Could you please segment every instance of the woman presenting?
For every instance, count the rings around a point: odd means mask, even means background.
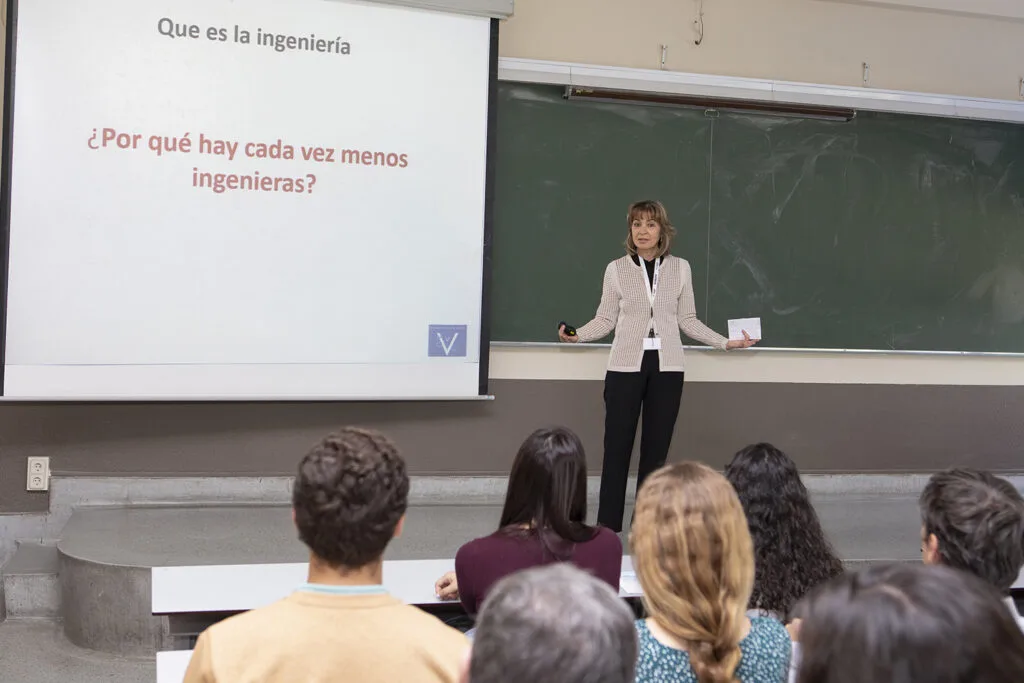
[[[625,244],[627,255],[610,263],[605,270],[601,300],[595,318],[577,330],[575,336],[566,335],[565,326],[559,326],[559,338],[565,342],[592,342],[615,330],[605,381],[604,398],[606,407],[603,461],[597,523],[618,532],[622,529],[626,484],[637,424],[642,412],[643,419],[638,474],[638,490],[646,477],[665,463],[680,405],[684,379],[684,360],[680,329],[693,339],[718,349],[747,348],[757,343],[744,332],[745,339],[730,341],[707,327],[696,316],[691,270],[687,261],[668,254],[674,232],[662,203],[654,201],[642,201],[630,205],[627,216],[628,232]]]

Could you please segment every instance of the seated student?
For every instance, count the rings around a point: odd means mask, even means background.
[[[806,602],[800,633],[803,655],[797,683],[1019,683],[1024,680],[1024,636],[1006,611],[996,590],[973,575],[946,567],[899,563],[874,567],[845,575],[813,590]]]
[[[843,565],[825,534],[795,464],[785,453],[770,444],[759,443],[740,450],[725,468],[724,474],[736,491],[744,510],[754,547],[755,580],[749,607],[760,615],[773,616],[784,621],[790,619],[793,606],[813,587],[843,573]]]
[[[455,560],[455,572],[448,572],[436,582],[435,589],[442,599],[460,599],[467,613],[475,616],[492,586],[503,577],[516,571],[556,562],[569,562],[591,572],[618,591],[623,553],[621,541],[615,533],[607,529],[588,526],[585,522],[587,511],[587,477],[585,453],[579,438],[567,428],[546,428],[535,431],[523,442],[513,462],[498,530],[493,534],[467,543],[458,550]]]
[[[969,469],[952,469],[932,475],[919,500],[922,518],[922,556],[926,564],[942,564],[971,573],[986,581],[1000,593],[1020,626],[1024,630],[1024,621],[1018,613],[1009,592],[1024,565],[1024,499],[1012,484],[987,472]]]
[[[402,531],[410,484],[403,459],[386,437],[371,431],[346,428],[326,438],[301,460],[293,489],[293,516],[301,539],[310,549],[308,583],[281,601],[228,619],[209,628],[200,636],[185,677],[185,683],[281,683],[347,680],[363,683],[455,683],[470,646],[465,636],[418,609],[399,602],[382,587],[382,556],[389,541]]]
[[[634,564],[643,592],[643,601],[650,618],[636,622],[640,643],[636,682],[645,683],[781,683],[787,680],[792,643],[784,626],[775,618],[746,616],[754,579],[753,547],[743,509],[731,484],[721,475],[703,464],[685,462],[658,470],[646,480],[638,496],[631,539]]]
[[[481,609],[470,659],[464,683],[633,683],[637,653],[637,641],[632,612],[614,590],[605,583],[570,565],[563,563],[519,572],[503,579],[494,586]]]

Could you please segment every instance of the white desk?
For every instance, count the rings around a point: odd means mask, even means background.
[[[152,568],[152,610],[154,614],[207,613],[214,612],[241,612],[264,606],[286,597],[307,580],[307,563],[280,564],[184,566]],[[385,561],[383,584],[390,593],[408,604],[421,605],[453,604],[439,599],[434,592],[434,582],[446,572],[454,569],[454,560],[433,560]],[[187,650],[157,652],[157,683],[182,683],[192,652]],[[633,570],[632,557],[624,556],[620,581],[620,595],[624,597],[640,597],[641,593]]]
[[[152,568],[152,613],[157,614],[224,612],[245,611],[266,605],[286,597],[307,580],[307,563],[280,564],[181,566]],[[447,604],[434,593],[434,582],[446,572],[454,569],[454,559],[426,560],[384,561],[383,582],[388,592],[404,602],[414,605],[428,605]],[[624,597],[639,597],[640,591],[635,579],[631,557],[624,556],[619,593]]]
[[[157,653],[156,661],[157,673],[156,679],[158,683],[182,683],[191,657],[192,651],[166,651]]]
[[[154,614],[244,611],[267,605],[284,598],[306,582],[308,566],[305,562],[284,564],[218,565],[152,568],[152,610]],[[446,572],[454,569],[454,560],[412,560],[408,561],[386,561],[384,565],[384,586],[391,594],[406,603],[417,605],[437,604],[443,602],[434,594],[434,582]]]

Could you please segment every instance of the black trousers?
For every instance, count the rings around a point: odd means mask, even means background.
[[[662,466],[666,460],[680,406],[684,379],[683,372],[660,372],[658,351],[645,351],[640,372],[606,372],[604,395],[606,409],[604,441],[604,455],[600,487],[598,523],[617,532],[622,531],[626,488],[638,420],[643,415],[637,491],[647,476]]]

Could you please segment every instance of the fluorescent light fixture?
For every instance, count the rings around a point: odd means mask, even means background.
[[[729,103],[728,108],[736,108],[737,103],[770,103],[773,110],[781,109],[777,104],[829,109],[827,116],[834,116],[833,111],[875,111],[944,117],[1024,123],[1024,102],[905,91],[886,90],[856,86],[830,85],[658,70],[605,66],[515,58],[499,58],[499,79],[503,81],[564,85],[604,92],[635,93],[640,96],[662,94]]]
[[[856,111],[848,108],[757,101],[706,97],[680,94],[650,93],[634,91],[599,89],[574,86],[566,86],[565,98],[571,100],[595,101],[680,107],[762,115],[804,118],[833,121],[848,122],[856,118]]]

